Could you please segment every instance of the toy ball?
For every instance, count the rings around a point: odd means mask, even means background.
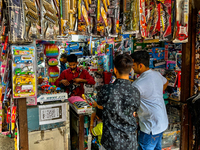
[[[55,67],[49,67],[48,70],[48,74],[50,78],[55,78],[59,77],[59,69],[56,65]]]
[[[53,58],[58,57],[59,53],[59,49],[57,45],[51,44],[45,46],[44,52],[46,56],[47,57],[52,58],[55,57]]]
[[[58,60],[54,58],[52,58],[48,60],[48,65],[51,66],[57,66],[58,64]]]

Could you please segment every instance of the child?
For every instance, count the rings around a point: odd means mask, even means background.
[[[102,111],[103,107],[96,104],[98,103],[94,102],[93,105],[93,107],[97,107],[97,109],[95,110],[98,110],[91,115],[90,128],[90,132],[91,132],[93,136],[98,136],[98,140],[101,146],[100,146],[99,150],[105,150],[105,148],[101,145],[101,141],[103,129],[102,115]],[[99,123],[94,127],[94,120],[96,116],[97,118]]]
[[[137,111],[140,103],[140,95],[139,90],[132,86],[129,80],[129,74],[131,70],[133,64],[133,60],[128,54],[117,55],[114,61],[114,72],[117,78],[115,82],[111,84],[106,85],[105,84],[97,95],[97,104],[103,107],[102,113],[103,127],[103,132],[102,136],[101,143],[106,150],[133,150],[137,149],[137,144],[136,131],[137,127],[136,120],[133,114]]]

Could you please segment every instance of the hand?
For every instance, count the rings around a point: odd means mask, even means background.
[[[62,81],[61,79],[61,83],[65,86],[68,86],[70,84],[68,80],[64,79]]]
[[[136,112],[134,112],[133,115],[135,117],[137,117],[138,116]]]
[[[72,80],[76,83],[80,83],[83,82],[83,79],[79,78],[76,78]]]

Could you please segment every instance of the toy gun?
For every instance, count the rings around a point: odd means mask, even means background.
[[[117,25],[118,23],[117,22],[119,14],[119,8],[114,6],[110,6],[109,8],[114,10],[113,11],[114,13],[108,15],[109,19],[110,17],[112,21],[112,32],[111,30],[112,34],[115,34],[113,35],[117,34]]]
[[[84,18],[86,22],[87,28],[89,35],[91,33],[90,28],[90,26],[88,16],[88,15],[86,10],[87,6],[86,9],[84,5],[82,5],[82,11]]]
[[[58,4],[56,0],[53,0],[54,5],[56,9],[58,18],[59,29],[59,33],[61,36],[61,27],[60,29],[61,23],[60,14],[60,10],[58,6]]]
[[[69,0],[68,3],[68,9],[66,10],[68,10],[70,25],[70,30],[73,30],[75,27],[76,21],[76,17],[73,16],[75,15],[77,11],[76,12],[77,7],[76,4],[76,0]]]
[[[101,7],[101,12],[105,25],[105,27],[107,35],[109,35],[110,31],[108,24],[106,13],[103,7]]]

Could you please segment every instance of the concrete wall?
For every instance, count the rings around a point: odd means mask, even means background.
[[[69,109],[69,105],[67,102],[66,111],[66,122],[59,123],[55,124],[51,124],[42,126],[39,126],[38,107],[28,108],[28,128],[29,132],[28,134],[29,146],[29,150],[71,150],[70,141],[70,118]],[[39,130],[40,131],[35,131],[35,130]]]
[[[29,132],[29,137],[28,135],[29,141],[29,150],[64,150],[65,142],[65,135],[64,137],[65,131],[65,127],[60,127],[62,128],[57,128],[52,130],[38,131],[33,132]]]

